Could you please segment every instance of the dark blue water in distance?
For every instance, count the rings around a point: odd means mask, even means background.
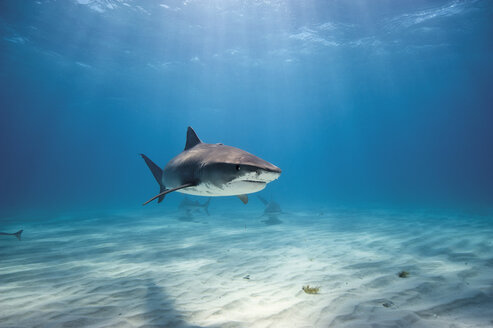
[[[279,180],[269,184],[263,194],[291,207],[375,204],[386,206],[491,207],[493,196],[493,2],[487,0],[321,1],[113,1],[109,0],[19,1],[0,1],[0,215],[5,216],[101,209],[132,209],[146,211],[140,204],[158,192],[158,187],[139,155],[144,153],[161,166],[184,148],[186,129],[191,125],[203,141],[231,145],[247,150],[279,166],[283,171]],[[171,193],[159,207],[176,207],[182,196]],[[216,205],[243,206],[236,198],[215,199]]]

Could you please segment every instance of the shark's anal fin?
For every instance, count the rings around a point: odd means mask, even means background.
[[[248,196],[245,194],[241,194],[243,195],[237,195],[238,198],[245,204],[249,203],[248,202]]]
[[[145,205],[154,200],[157,198],[159,198],[163,197],[163,199],[166,194],[176,191],[177,190],[197,185],[193,183],[186,183],[188,184],[184,184],[177,187],[176,188],[168,189],[160,193],[149,200],[142,205]]]

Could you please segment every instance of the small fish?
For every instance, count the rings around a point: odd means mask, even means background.
[[[242,278],[248,280],[250,279],[250,275],[247,275]]]
[[[20,242],[21,238],[21,235],[23,231],[24,230],[20,230],[14,233],[10,233],[0,232],[0,235],[8,235],[15,236]]]

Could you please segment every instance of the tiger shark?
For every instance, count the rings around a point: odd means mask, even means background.
[[[225,145],[221,143],[211,144],[202,142],[192,128],[188,126],[185,150],[170,160],[163,169],[158,166],[145,155],[141,154],[146,163],[160,187],[160,193],[148,200],[143,206],[156,199],[160,203],[164,198],[166,194],[176,191],[181,193],[202,196],[238,196],[245,205],[248,201],[248,194],[263,190],[267,184],[279,178],[282,169],[256,156],[241,149]]]

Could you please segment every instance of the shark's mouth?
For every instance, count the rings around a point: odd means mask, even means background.
[[[267,182],[262,180],[254,179],[248,178],[250,179],[238,180],[234,181],[226,185],[225,191],[234,195],[243,194],[253,193],[262,190],[267,186]]]
[[[251,183],[262,184],[266,184],[266,182],[265,181],[257,180],[242,180],[240,181]]]

